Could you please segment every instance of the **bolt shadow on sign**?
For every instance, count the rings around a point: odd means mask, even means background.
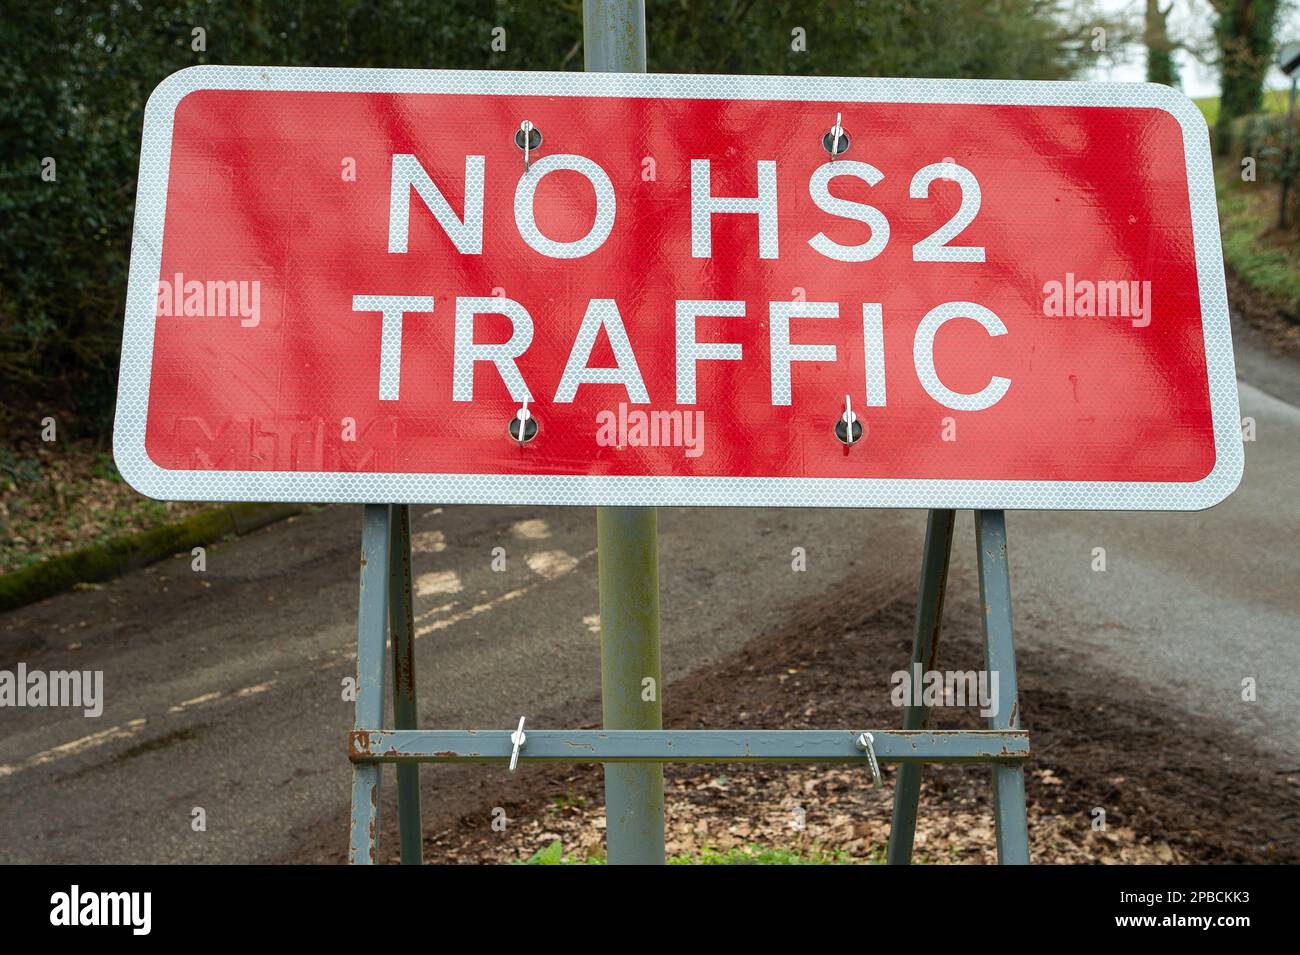
[[[196,67],[164,80],[146,110],[115,437],[116,463],[132,486],[155,498],[398,502],[1192,509],[1217,504],[1240,482],[1243,451],[1206,123],[1184,96],[1162,86],[1027,82]]]

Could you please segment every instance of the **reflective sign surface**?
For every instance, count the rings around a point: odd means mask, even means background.
[[[141,492],[163,498],[401,502],[1125,508],[1202,508],[1223,499],[1240,480],[1242,447],[1206,124],[1187,99],[1161,86],[1054,83],[198,67],[167,79],[147,107],[115,444],[119,469]]]

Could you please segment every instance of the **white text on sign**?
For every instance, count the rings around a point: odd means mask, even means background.
[[[581,155],[559,154],[540,158],[519,178],[513,214],[521,238],[537,253],[555,259],[581,258],[598,250],[612,232],[616,214],[615,192],[608,176],[597,163]],[[459,296],[454,307],[453,401],[473,401],[474,364],[491,362],[515,401],[535,400],[516,362],[532,344],[535,324],[524,305],[507,297]],[[459,217],[415,156],[396,153],[392,158],[388,251],[399,255],[408,252],[411,194],[414,190],[460,255],[481,255],[483,246],[485,156],[466,156],[464,213]],[[590,299],[553,401],[571,403],[582,384],[622,384],[631,403],[646,404],[650,400],[625,325],[614,299]],[[757,162],[758,193],[750,198],[712,195],[710,161],[695,158],[691,162],[691,237],[693,258],[712,257],[712,218],[720,214],[751,214],[759,217],[758,254],[762,260],[779,257],[776,163]],[[934,338],[943,324],[956,319],[976,320],[992,338],[1006,334],[1006,326],[992,310],[972,301],[939,303],[922,318],[913,340],[913,363],[918,380],[932,399],[949,410],[978,411],[995,405],[1011,387],[1010,379],[992,374],[985,386],[974,393],[955,392],[943,384],[935,367]],[[858,245],[841,245],[819,231],[807,243],[822,256],[842,262],[866,262],[878,256],[890,241],[888,217],[871,205],[831,196],[829,182],[839,176],[851,176],[874,187],[885,174],[864,162],[842,161],[820,165],[809,178],[809,195],[822,212],[868,225],[870,237]],[[912,199],[928,199],[930,185],[939,178],[956,182],[962,191],[959,209],[947,223],[912,247],[913,261],[983,263],[985,248],[951,244],[978,214],[982,195],[975,174],[954,162],[923,166],[911,179],[909,194]],[[838,302],[769,301],[771,405],[791,405],[791,368],[795,362],[836,362],[839,357],[835,344],[795,344],[790,337],[792,319],[840,319]],[[740,342],[697,341],[695,325],[698,316],[746,317],[746,302],[731,300],[676,300],[676,403],[694,405],[699,361],[743,361]],[[585,236],[561,243],[542,234],[535,219],[535,193],[541,178],[560,169],[582,174],[594,189],[597,210]],[[360,294],[353,297],[352,310],[382,315],[379,398],[393,402],[400,397],[401,332],[404,314],[434,312],[433,296]],[[865,366],[864,398],[868,406],[885,407],[883,305],[861,303]],[[505,343],[477,344],[473,333],[476,315],[503,315],[511,324],[511,335]],[[588,366],[600,330],[604,329],[617,363],[614,368]]]

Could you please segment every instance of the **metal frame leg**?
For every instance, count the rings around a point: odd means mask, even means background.
[[[985,647],[985,669],[991,676],[998,673],[999,699],[998,711],[989,718],[991,730],[1018,730],[1020,726],[1005,518],[1004,511],[975,511],[982,618]],[[1029,853],[1023,765],[995,764],[992,773],[998,861],[1002,864],[1029,864]]]
[[[370,504],[364,506],[358,623],[358,647],[356,677],[355,730],[371,730],[381,727],[385,690],[385,652],[390,556],[390,527],[388,506]],[[373,865],[378,859],[381,780],[381,763],[354,765],[351,803],[350,862]]]
[[[418,709],[416,695],[413,637],[414,630],[413,613],[409,506],[405,505],[389,505],[389,581],[388,604],[389,631],[391,636],[394,729],[418,729]],[[419,774],[419,763],[398,765],[396,770],[401,864],[422,864],[422,842]]]
[[[935,669],[955,519],[955,510],[931,510],[928,517],[920,582],[912,660],[913,665],[919,664],[926,670]],[[923,763],[903,763],[898,770],[887,858],[890,865],[910,865],[923,769]],[[903,730],[924,730],[927,717],[927,708],[918,701],[904,710]]]

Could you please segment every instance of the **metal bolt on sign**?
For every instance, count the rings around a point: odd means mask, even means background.
[[[842,114],[837,112],[835,123],[824,136],[822,142],[823,147],[829,155],[829,161],[834,162],[836,156],[846,152],[850,144],[849,139],[842,126]]]
[[[530,167],[530,157],[531,151],[539,147],[542,141],[542,134],[536,129],[531,121],[524,119],[521,124],[520,129],[515,135],[515,143],[524,153],[524,171],[528,171]]]
[[[508,429],[510,436],[522,445],[536,437],[539,427],[537,420],[528,407],[528,399],[524,398],[517,412],[508,425]]]
[[[859,441],[865,434],[865,427],[852,408],[851,396],[845,395],[845,409],[835,426],[835,437],[844,444],[850,446]]]

